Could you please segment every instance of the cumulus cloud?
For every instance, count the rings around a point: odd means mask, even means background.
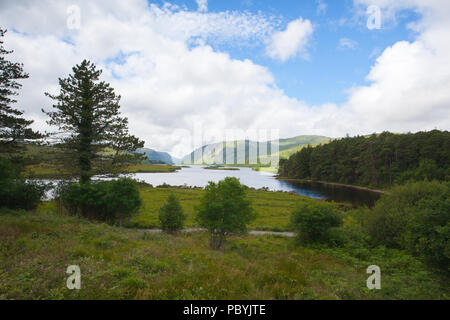
[[[313,27],[310,21],[300,18],[289,23],[286,30],[277,32],[273,34],[267,47],[267,53],[271,58],[280,60],[282,62],[299,55],[307,58],[306,48],[313,33]]]
[[[450,2],[443,0],[402,0],[393,2],[389,1],[357,0],[357,5],[378,5],[383,11],[394,15],[399,11],[407,9],[414,10],[423,17],[418,22],[409,26],[419,34],[413,42],[401,41],[389,47],[379,56],[367,77],[369,85],[351,88],[349,100],[344,107],[361,118],[361,124],[366,126],[368,130],[378,130],[382,129],[402,132],[410,130],[450,129],[450,64],[448,60],[450,53],[450,43],[445,40],[450,38]]]
[[[80,30],[67,30],[67,9],[74,1],[24,1],[1,1],[0,6],[0,19],[9,29],[5,42],[7,49],[14,49],[13,60],[23,62],[30,78],[23,81],[23,89],[18,101],[27,116],[36,120],[35,128],[48,130],[40,108],[51,108],[51,101],[43,95],[44,91],[58,93],[58,77],[66,77],[71,71],[71,67],[85,58],[92,60],[104,71],[102,78],[110,83],[122,97],[122,112],[129,117],[131,132],[146,141],[146,146],[182,157],[196,147],[189,138],[196,127],[215,132],[228,129],[281,129],[281,137],[305,134],[320,134],[335,137],[351,134],[367,134],[375,131],[388,130],[403,132],[437,128],[449,129],[448,110],[450,103],[450,66],[447,58],[450,54],[448,14],[447,1],[405,1],[404,7],[412,8],[423,15],[423,19],[411,27],[419,33],[414,42],[399,42],[381,52],[367,79],[368,85],[351,88],[348,101],[341,105],[330,103],[316,107],[289,97],[277,86],[270,70],[249,60],[232,59],[226,52],[217,51],[209,44],[217,42],[264,42],[268,37],[277,43],[272,52],[280,60],[306,54],[304,49],[313,31],[310,21],[300,19],[290,23],[286,30],[278,33],[280,25],[276,18],[259,14],[235,12],[221,12],[217,13],[192,11],[168,4],[160,6],[149,5],[146,0],[133,0],[125,2],[118,0],[76,1],[81,10]],[[357,5],[366,5],[358,0]]]

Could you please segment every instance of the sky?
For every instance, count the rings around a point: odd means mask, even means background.
[[[110,83],[121,96],[121,111],[129,119],[130,131],[145,141],[147,147],[182,157],[201,144],[220,141],[227,130],[258,131],[260,140],[277,129],[281,138],[313,134],[333,137],[352,136],[384,131],[409,132],[437,129],[450,130],[450,62],[450,1],[446,0],[278,0],[175,0],[171,1],[69,0],[1,0],[0,5],[0,25],[8,29],[4,47],[15,51],[7,58],[23,63],[31,78],[24,80],[17,107],[24,110],[26,117],[35,120],[33,128],[52,132],[41,109],[51,110],[52,102],[43,92],[58,93],[58,77],[68,77],[72,67],[87,58],[103,70],[102,79]]]

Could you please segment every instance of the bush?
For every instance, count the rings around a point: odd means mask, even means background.
[[[371,213],[367,215],[366,227],[368,232],[375,244],[383,244],[389,247],[396,248],[406,248],[409,240],[406,239],[408,226],[415,217],[425,210],[435,211],[431,204],[427,205],[426,202],[431,199],[438,197],[448,197],[448,183],[440,183],[436,181],[434,182],[415,182],[396,187],[390,190],[388,194],[382,196],[377,202]]]
[[[206,186],[204,194],[200,201],[200,205],[195,208],[197,213],[196,219],[200,226],[207,229],[211,234],[211,240],[210,244],[213,249],[219,249],[223,242],[227,234],[238,232],[245,232],[249,223],[256,217],[255,212],[251,206],[251,202],[246,197],[246,191],[248,187],[240,183],[239,179],[232,177],[228,177],[217,183],[211,182]]]
[[[335,205],[330,203],[305,200],[299,203],[297,207],[292,211],[291,218],[291,223],[295,230],[300,240],[307,242],[328,242],[328,240],[332,240],[331,242],[343,241],[342,236],[344,235],[332,229],[341,226],[343,221],[341,212],[337,209]]]
[[[112,214],[114,218],[119,220],[120,227],[122,225],[122,221],[129,218],[138,211],[142,203],[140,196],[139,190],[135,181],[131,179],[123,178],[110,182],[106,187],[106,196],[105,198],[108,214]]]
[[[423,207],[421,213],[414,217],[408,226],[407,235],[407,244],[412,253],[418,254],[423,256],[430,262],[450,272],[450,197],[439,203],[432,204],[433,200],[425,201],[422,203]],[[431,207],[435,208],[432,210],[428,209]]]
[[[15,166],[8,160],[4,158],[0,158],[0,207],[5,207],[11,209],[18,209],[31,210],[36,209],[48,188],[48,185],[39,182],[31,181],[27,181],[21,177],[19,168]]]
[[[166,202],[160,209],[159,215],[159,219],[161,227],[164,231],[172,233],[180,230],[183,228],[186,217],[178,199],[172,192],[168,198]]]
[[[93,182],[88,184],[70,183],[63,183],[58,186],[57,191],[57,198],[70,215],[79,215],[86,218],[112,223],[117,221],[121,226],[123,220],[131,217],[138,210],[141,205],[141,199],[137,185],[134,180],[125,178],[111,181]]]
[[[411,253],[422,255],[429,261],[447,270],[450,262],[450,182],[416,182],[393,188],[388,195],[383,196],[376,204],[372,212],[367,217],[367,228],[371,237],[376,244],[384,244],[388,246],[403,249],[408,249]]]

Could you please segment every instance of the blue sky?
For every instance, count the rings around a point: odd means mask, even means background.
[[[366,17],[357,15],[353,0],[324,0],[320,3],[327,5],[325,10],[319,11],[319,1],[315,0],[208,0],[208,12],[239,11],[248,11],[256,14],[260,12],[280,18],[281,28],[285,28],[288,23],[300,17],[310,20],[314,27],[314,34],[311,41],[308,45],[309,59],[304,59],[297,57],[284,62],[275,61],[266,55],[264,45],[260,43],[253,44],[231,43],[222,44],[208,43],[216,50],[229,53],[232,59],[249,59],[258,64],[268,67],[274,76],[276,85],[286,93],[289,97],[293,97],[312,105],[331,103],[341,104],[347,100],[349,88],[367,84],[366,77],[375,61],[384,49],[402,40],[411,41],[416,35],[406,27],[411,22],[416,21],[419,17],[413,10],[404,10],[398,15],[395,23],[388,21],[382,24],[382,28],[370,30],[366,27]],[[169,2],[192,11],[197,10],[198,6],[196,0],[177,0]],[[354,42],[355,48],[338,48],[341,38],[349,39]],[[165,1],[148,1],[162,6]]]

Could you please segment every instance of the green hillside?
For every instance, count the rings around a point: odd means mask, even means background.
[[[222,142],[211,144],[209,144],[195,150],[188,155],[182,158],[182,163],[189,164],[193,163],[198,164],[204,164],[223,163],[227,156],[227,154],[235,154],[233,164],[238,165],[249,164],[249,150],[254,147],[257,151],[258,142],[249,140],[235,141],[234,148],[230,142]],[[270,141],[272,146],[278,146],[278,153],[273,154],[272,156],[278,156],[281,158],[287,158],[292,154],[300,150],[305,146],[310,145],[317,145],[323,143],[327,143],[332,139],[324,136],[305,135],[290,138]],[[264,162],[268,156],[260,156],[258,151],[258,162]],[[201,160],[194,161],[194,155],[198,155],[203,154]],[[238,156],[237,154],[237,150],[245,150],[245,159],[243,154]]]
[[[145,154],[146,158],[148,158],[144,161],[147,163],[154,164],[174,164],[174,162],[170,154],[166,152],[159,152],[152,149],[145,148],[141,148],[136,150],[136,153]]]

